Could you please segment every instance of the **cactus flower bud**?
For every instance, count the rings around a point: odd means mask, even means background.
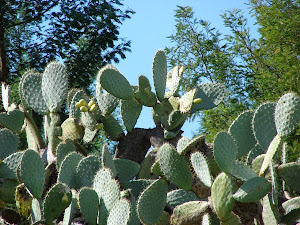
[[[76,108],[80,109],[81,105],[80,102],[77,102],[75,105]]]
[[[87,112],[88,110],[89,109],[85,106],[81,106],[80,109],[81,112]]]
[[[90,102],[89,100],[88,107],[89,108],[91,108],[94,104],[95,106],[95,103],[92,99]]]
[[[197,98],[192,101],[196,104],[200,104],[202,101],[202,99],[201,98]]]
[[[79,104],[82,106],[87,106],[87,102],[83,99],[80,99]]]
[[[89,108],[90,113],[91,112],[95,112],[97,110],[97,106],[98,105],[94,104],[90,107]]]
[[[63,197],[62,198],[62,203],[65,204],[67,203],[69,199],[68,198],[67,194],[65,193]]]

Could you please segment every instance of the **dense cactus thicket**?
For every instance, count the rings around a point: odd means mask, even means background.
[[[300,114],[300,99],[295,93],[287,93],[276,102],[266,102],[253,111],[246,111],[237,117],[228,130],[218,133],[213,144],[205,144],[205,136],[197,136],[191,140],[183,136],[181,129],[187,118],[196,111],[214,108],[226,97],[226,92],[222,84],[210,83],[201,84],[183,95],[180,94],[180,81],[184,68],[176,66],[168,73],[165,52],[157,51],[153,63],[153,83],[156,90],[152,91],[148,78],[142,75],[138,79],[138,86],[132,86],[122,74],[112,65],[105,66],[98,72],[94,97],[88,96],[81,90],[74,89],[68,91],[68,80],[65,67],[57,62],[50,62],[42,74],[30,70],[23,75],[19,87],[22,104],[9,104],[7,87],[2,86],[2,98],[6,112],[0,114],[0,124],[4,127],[0,131],[0,202],[1,224],[107,224],[112,225],[133,224],[206,224],[264,224],[268,225],[281,224],[294,224],[300,216],[300,162],[286,162],[286,138],[299,126]],[[92,142],[98,131],[103,129],[111,140],[118,142],[114,158],[105,144],[101,150],[101,156],[89,154],[85,149],[86,143]],[[143,106],[151,107],[156,128],[148,129],[134,128]],[[43,134],[40,132],[32,117],[32,110],[44,116]],[[19,134],[26,133],[28,144],[28,150],[18,150]],[[62,122],[57,112],[66,101],[69,117]],[[111,114],[118,105],[123,126]]]

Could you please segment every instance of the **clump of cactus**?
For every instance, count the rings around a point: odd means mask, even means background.
[[[299,126],[300,114],[300,99],[295,93],[287,93],[275,103],[268,102],[261,105],[254,111],[245,111],[235,120],[227,131],[222,131],[216,135],[213,145],[205,143],[205,136],[197,136],[191,140],[182,136],[181,128],[188,117],[197,111],[213,108],[225,99],[226,93],[223,85],[214,83],[201,84],[184,94],[180,95],[180,82],[184,68],[176,66],[168,72],[166,57],[164,51],[157,51],[153,63],[153,74],[154,92],[146,76],[138,77],[138,86],[132,86],[122,74],[112,65],[107,65],[98,72],[96,83],[96,96],[87,96],[84,91],[75,89],[68,91],[67,74],[64,66],[56,62],[51,62],[42,74],[30,70],[23,75],[19,90],[22,101],[21,105],[9,104],[8,92],[4,91],[2,97],[6,112],[0,114],[0,124],[4,127],[0,131],[0,209],[3,223],[42,224],[70,224],[75,221],[83,223],[94,224],[179,224],[292,224],[299,219],[300,211],[300,162],[287,162],[285,139]],[[101,156],[89,154],[85,149],[85,144],[93,141],[98,132],[103,129],[110,139],[118,142],[114,157],[105,144],[101,150]],[[156,128],[148,129],[134,128],[143,106],[151,107]],[[32,117],[32,110],[44,116],[44,134],[41,134]],[[28,150],[18,151],[18,134],[26,132],[28,143]],[[58,111],[66,99],[70,117],[61,122]],[[111,114],[119,105],[123,126]]]

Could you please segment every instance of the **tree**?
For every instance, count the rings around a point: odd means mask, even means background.
[[[130,41],[120,38],[118,30],[120,24],[134,13],[132,10],[123,10],[121,1],[117,0],[97,0],[81,1],[55,0],[51,1],[47,0],[39,1],[35,0],[23,1],[18,1],[2,0],[0,3],[0,43],[1,81],[9,84],[19,80],[21,75],[26,69],[31,68],[41,72],[49,61],[54,60],[63,61],[68,67],[71,87],[80,87],[88,91],[90,83],[94,80],[95,74],[103,65],[111,61],[118,62],[120,58],[125,58],[125,52],[130,50]]]
[[[209,134],[210,142],[215,134],[221,130],[227,128],[232,121],[230,119],[225,121],[221,118],[235,118],[241,111],[254,107],[261,102],[269,100],[274,101],[287,91],[294,91],[299,94],[299,85],[300,80],[297,74],[300,69],[299,52],[299,30],[299,4],[295,1],[256,1],[252,0],[250,5],[258,24],[261,37],[257,40],[251,37],[247,21],[240,10],[227,11],[222,16],[225,26],[230,29],[230,34],[221,34],[206,21],[195,18],[194,13],[190,7],[178,7],[175,14],[176,28],[176,33],[169,37],[173,45],[167,48],[168,59],[171,65],[180,64],[187,65],[187,72],[184,78],[184,91],[194,84],[202,83],[204,77],[212,82],[223,82],[230,92],[230,96],[226,102],[211,111],[205,111],[201,124],[201,131]]]

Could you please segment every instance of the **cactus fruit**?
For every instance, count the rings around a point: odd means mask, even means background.
[[[198,104],[202,103],[202,99],[201,98],[197,98],[193,100],[193,102],[194,104]]]

